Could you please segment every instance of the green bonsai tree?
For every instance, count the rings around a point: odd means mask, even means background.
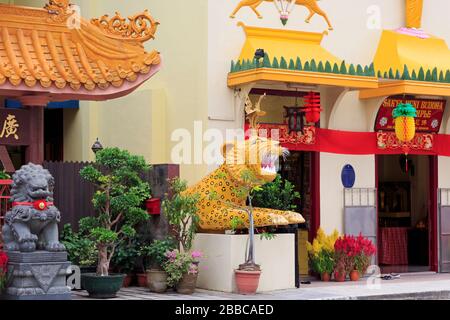
[[[171,234],[177,243],[178,250],[188,251],[191,250],[193,241],[199,224],[199,217],[197,213],[197,203],[201,197],[197,194],[192,195],[182,194],[187,188],[187,182],[178,178],[174,179],[170,180],[170,192],[166,196],[162,203],[162,207],[169,224]]]
[[[96,164],[87,166],[79,172],[82,177],[95,185],[97,190],[93,197],[92,201],[98,217],[86,218],[85,223],[90,225],[89,236],[96,244],[98,251],[98,260],[97,275],[108,276],[111,260],[120,242],[135,236],[136,232],[135,226],[149,218],[147,212],[141,208],[144,201],[150,197],[150,189],[149,184],[140,178],[140,174],[150,169],[143,157],[132,155],[127,151],[116,148],[107,148],[96,153]]]

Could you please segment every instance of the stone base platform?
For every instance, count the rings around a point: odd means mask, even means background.
[[[230,293],[237,291],[235,280],[234,270],[238,268],[240,264],[244,263],[248,236],[244,235],[204,234],[196,234],[195,242],[193,248],[204,252],[204,258],[202,258],[199,267],[199,274],[197,287],[202,289]],[[295,238],[294,234],[277,234],[275,238],[271,240],[262,240],[259,235],[255,235],[255,262],[261,266],[262,272],[259,285],[258,292],[265,292],[295,288]]]
[[[67,259],[67,252],[57,252],[37,251],[32,253],[12,252],[6,252],[9,258],[8,268],[10,277],[4,294],[1,298],[5,300],[71,300],[71,292],[66,283],[66,276],[70,273],[68,268],[72,265]]]

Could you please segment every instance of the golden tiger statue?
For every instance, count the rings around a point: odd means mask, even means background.
[[[326,13],[321,9],[317,3],[318,0],[295,0],[296,5],[304,6],[308,9],[310,13],[305,22],[309,23],[312,17],[317,14],[323,17],[327,23],[329,30],[333,30],[331,23]],[[274,0],[241,0],[239,4],[238,4],[236,8],[230,16],[230,18],[234,18],[238,11],[243,7],[249,7],[261,20],[262,16],[256,8],[264,2],[274,2]]]
[[[278,141],[257,137],[252,137],[248,140],[234,143],[227,143],[222,146],[222,154],[225,160],[223,165],[196,184],[186,190],[184,194],[192,195],[196,194],[200,196],[197,206],[200,219],[200,229],[205,230],[230,230],[232,221],[236,218],[248,228],[249,222],[248,212],[241,208],[246,207],[247,195],[237,191],[243,187],[252,188],[273,181],[277,176],[276,163],[281,155],[285,157],[289,153],[287,149],[281,147]],[[290,211],[285,211],[263,208],[253,208],[253,214],[255,227],[275,226],[304,223],[305,219],[298,213]],[[244,177],[246,172],[251,173],[253,177],[251,181]]]

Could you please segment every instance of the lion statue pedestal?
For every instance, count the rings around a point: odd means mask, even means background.
[[[54,180],[50,173],[39,165],[29,164],[24,166],[13,175],[13,181],[11,192],[12,209],[5,216],[5,224],[2,230],[5,250],[9,258],[8,269],[10,277],[3,298],[9,300],[69,300],[71,296],[70,289],[66,284],[66,276],[70,274],[69,269],[71,264],[67,259],[67,253],[63,244],[59,242],[58,231],[58,224],[60,220],[60,213],[53,203],[53,190]]]

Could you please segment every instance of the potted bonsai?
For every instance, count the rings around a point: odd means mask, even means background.
[[[98,216],[86,218],[90,226],[89,231],[89,236],[96,244],[98,252],[98,264],[96,274],[82,274],[82,284],[93,298],[110,298],[115,296],[122,286],[125,276],[124,274],[109,274],[111,260],[120,243],[135,236],[137,224],[148,219],[148,214],[142,207],[142,203],[150,196],[150,186],[140,178],[140,174],[150,169],[142,156],[132,155],[127,151],[116,148],[106,148],[96,153],[96,164],[84,167],[80,172],[82,177],[96,186],[96,191],[92,200]]]
[[[339,236],[339,234],[336,229],[332,235],[326,235],[323,229],[319,228],[317,235],[312,244],[307,241],[307,247],[310,264],[312,271],[320,275],[321,280],[326,282],[330,281],[332,273],[335,268],[335,257],[334,259],[335,252],[334,245]]]
[[[150,267],[147,271],[147,283],[149,288],[151,292],[162,293],[166,291],[168,286],[167,281],[168,276],[166,271],[164,269],[164,265],[168,260],[167,253],[175,249],[175,244],[172,238],[168,237],[162,240],[155,240],[149,245],[142,247],[141,250],[142,254],[150,259]]]
[[[113,270],[118,273],[126,275],[124,279],[123,286],[125,288],[130,286],[134,279],[134,272],[137,259],[139,255],[137,241],[134,237],[131,239],[125,239],[121,241],[118,245],[114,255],[111,261],[111,265],[113,266]]]
[[[193,263],[189,263],[189,256],[192,257],[191,251],[193,242],[199,223],[199,217],[197,214],[197,203],[199,199],[199,194],[190,195],[182,193],[187,189],[187,182],[177,178],[170,180],[170,193],[166,197],[162,203],[163,211],[168,220],[170,231],[170,235],[175,239],[178,254],[176,259],[183,267],[176,272],[182,270],[182,277],[170,277],[174,270],[168,267],[173,261],[169,258],[169,262],[165,264],[165,270],[169,275],[169,279],[177,279],[175,280],[169,280],[169,285],[175,285],[176,291],[185,294],[194,292],[198,275],[198,267],[194,272],[192,264],[197,263],[196,268],[198,265],[198,261],[193,261]]]

